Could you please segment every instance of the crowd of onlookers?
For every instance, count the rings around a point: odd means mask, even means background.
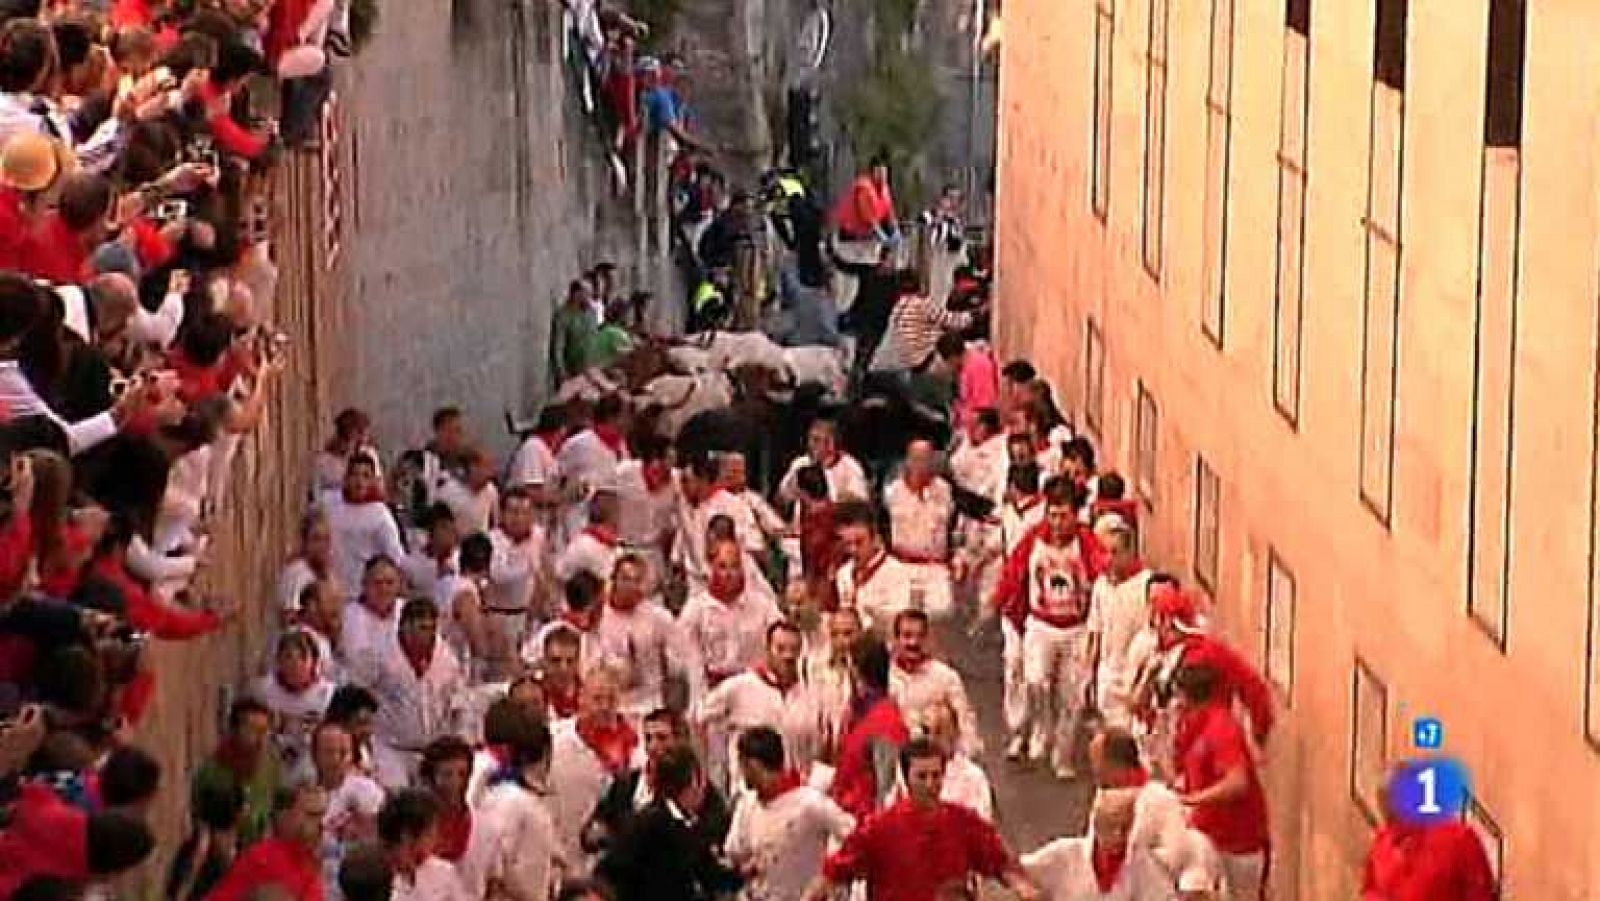
[[[271,322],[278,276],[272,253],[268,172],[286,153],[315,150],[331,71],[350,52],[348,0],[10,0],[0,5],[0,460],[0,761],[7,826],[0,836],[0,896],[72,897],[80,883],[107,879],[144,861],[155,843],[146,815],[162,774],[139,740],[159,680],[182,678],[152,667],[149,642],[190,640],[222,628],[245,599],[208,597],[199,578],[211,561],[210,531],[228,502],[229,470],[244,435],[257,428],[291,347]]]

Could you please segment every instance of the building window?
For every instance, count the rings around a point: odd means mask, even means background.
[[[1087,333],[1085,359],[1085,420],[1089,428],[1096,436],[1100,435],[1103,423],[1105,364],[1105,350],[1103,333],[1095,320],[1091,317],[1087,322]]]
[[[1220,480],[1203,456],[1197,456],[1194,532],[1194,570],[1196,579],[1203,588],[1214,596],[1217,588],[1220,535]]]
[[[1234,0],[1211,0],[1208,86],[1206,95],[1207,117],[1204,211],[1204,274],[1202,306],[1202,330],[1220,350],[1224,343],[1228,225],[1228,197],[1232,120],[1233,32]]]
[[[1516,340],[1521,224],[1521,139],[1523,62],[1526,9],[1524,0],[1490,0],[1484,123],[1484,143],[1480,174],[1480,212],[1475,333],[1473,419],[1470,463],[1467,574],[1468,613],[1503,651],[1506,640],[1511,547],[1511,509]]]
[[[1093,141],[1091,167],[1091,205],[1094,213],[1103,223],[1107,219],[1109,206],[1113,71],[1114,0],[1099,0],[1096,4],[1094,35],[1093,114]]]
[[[1149,24],[1147,37],[1143,177],[1141,221],[1142,255],[1145,268],[1152,278],[1160,281],[1164,246],[1166,116],[1168,27],[1170,0],[1149,0]]]
[[[1499,897],[1503,887],[1504,836],[1499,826],[1478,796],[1469,793],[1462,815],[1463,822],[1470,826],[1484,846],[1494,879],[1495,896]]]
[[[1355,662],[1353,683],[1350,788],[1352,797],[1368,821],[1375,826],[1380,822],[1379,792],[1387,773],[1388,688],[1359,656]]]
[[[1404,93],[1406,58],[1406,0],[1377,0],[1373,72],[1369,116],[1369,168],[1366,229],[1366,276],[1364,285],[1360,468],[1360,494],[1365,504],[1386,528],[1390,522],[1393,494],[1394,437],[1396,422],[1399,305],[1401,297],[1401,236],[1404,159]]]
[[[1274,311],[1273,384],[1275,408],[1291,426],[1297,426],[1299,414],[1304,286],[1304,254],[1306,242],[1307,148],[1309,133],[1310,51],[1309,29],[1311,0],[1286,0],[1286,22],[1283,53],[1278,162],[1278,209]]]
[[[1141,379],[1136,386],[1134,478],[1136,495],[1149,507],[1153,507],[1156,495],[1159,419],[1159,413],[1155,399]]]
[[[1294,667],[1294,650],[1297,592],[1295,577],[1275,550],[1269,550],[1268,556],[1263,657],[1263,667],[1266,678],[1278,691],[1283,701],[1288,704],[1292,698]]]

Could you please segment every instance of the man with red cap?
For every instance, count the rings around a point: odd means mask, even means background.
[[[1492,901],[1499,894],[1484,846],[1470,826],[1455,819],[1445,819],[1435,822],[1414,822],[1404,819],[1395,808],[1387,790],[1379,793],[1386,823],[1374,835],[1364,867],[1361,901]]]
[[[1163,751],[1173,734],[1171,711],[1162,716],[1173,694],[1173,677],[1181,666],[1207,666],[1218,674],[1217,692],[1220,701],[1230,706],[1236,697],[1248,712],[1251,735],[1258,746],[1264,746],[1275,721],[1271,690],[1254,666],[1221,638],[1209,632],[1197,595],[1182,589],[1169,577],[1154,577],[1149,587],[1150,631],[1145,643],[1154,643],[1152,657],[1144,663],[1134,689],[1134,707],[1155,732],[1146,741],[1152,759],[1163,763],[1170,758]]]
[[[1090,679],[1087,624],[1092,584],[1106,566],[1105,550],[1089,529],[1079,523],[1081,491],[1066,478],[1056,476],[1045,485],[1045,520],[1028,532],[1008,558],[992,605],[1021,629],[1026,714],[1018,735],[1013,737],[1013,750],[1024,750],[1035,762],[1044,760],[1047,746],[1053,746],[1054,769],[1059,779],[1073,778],[1072,741],[1078,718],[1085,707]]]

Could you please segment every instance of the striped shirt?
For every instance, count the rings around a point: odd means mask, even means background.
[[[906,295],[900,299],[891,312],[888,335],[874,368],[881,370],[895,370],[916,369],[926,364],[935,352],[937,341],[944,332],[967,328],[973,321],[973,313],[951,311],[944,304],[920,295]]]

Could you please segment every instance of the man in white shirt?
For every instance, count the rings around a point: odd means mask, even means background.
[[[719,482],[723,489],[750,508],[752,517],[762,534],[769,540],[780,540],[787,528],[786,523],[759,492],[752,490],[748,484],[747,462],[743,453],[731,451],[719,454]]]
[[[374,759],[378,781],[391,789],[408,785],[414,779],[424,749],[435,736],[453,731],[450,716],[456,697],[467,688],[459,663],[446,644],[438,640],[438,608],[430,598],[415,598],[401,609],[398,638],[383,649],[371,688],[380,705],[374,721]]]
[[[315,780],[326,794],[328,800],[320,851],[327,887],[336,887],[338,869],[346,849],[357,843],[376,838],[377,819],[385,799],[384,791],[374,780],[356,770],[353,739],[345,727],[337,723],[325,722],[316,727],[311,737],[311,757],[315,770]],[[336,893],[330,892],[330,897],[338,897]]]
[[[698,650],[669,612],[660,604],[648,602],[644,593],[646,573],[643,561],[632,555],[625,555],[618,561],[611,583],[607,603],[595,634],[608,665],[620,675],[621,710],[635,723],[651,710],[663,706],[669,676],[687,683],[688,701],[691,705],[703,692],[704,673]]]
[[[932,656],[929,646],[931,628],[929,618],[922,610],[909,609],[898,614],[893,623],[894,642],[890,678],[890,691],[910,728],[922,724],[928,711],[940,704],[949,704],[956,712],[963,729],[961,748],[971,756],[982,752],[982,740],[977,729],[977,717],[972,707],[961,676],[954,668]]]
[[[670,446],[665,439],[650,433],[637,440],[637,458],[623,462],[617,469],[613,487],[617,495],[620,511],[618,526],[623,542],[641,552],[648,550],[655,552],[657,559],[651,563],[659,564],[665,549],[670,547],[669,537],[676,524],[678,493],[672,463]]]
[[[840,606],[852,607],[861,615],[864,627],[888,636],[896,615],[902,611],[919,606],[920,600],[914,590],[917,580],[915,571],[889,553],[884,543],[877,513],[868,502],[848,501],[835,506],[834,519],[845,561],[836,574],[836,580]]]
[[[589,500],[589,524],[580,532],[571,538],[556,558],[553,572],[557,581],[565,583],[579,572],[587,572],[603,580],[609,579],[621,549],[619,528],[620,508],[618,496],[609,489],[594,491]]]
[[[939,702],[926,709],[916,727],[946,755],[946,769],[939,800],[963,805],[977,813],[986,821],[994,822],[994,792],[989,778],[980,765],[970,756],[962,751],[962,723],[954,706],[946,702]],[[902,779],[895,788],[895,799],[904,795],[905,787]]]
[[[1007,471],[1006,449],[998,412],[991,408],[975,411],[971,425],[950,457],[951,476],[956,486],[995,503],[996,515],[992,522],[965,515],[960,516],[957,525],[963,539],[966,574],[980,599],[989,596],[998,577],[1002,538],[998,524],[998,507],[1004,502]]]
[[[611,781],[631,764],[637,743],[637,734],[618,711],[619,683],[617,674],[608,667],[601,667],[583,674],[579,712],[576,717],[555,722],[552,726],[552,757],[549,781],[551,792],[550,802],[562,856],[581,872],[587,859],[582,847],[582,835],[591,814]],[[614,748],[616,760],[607,756]]]
[[[431,420],[433,436],[421,451],[421,477],[424,503],[429,504],[441,500],[440,493],[448,480],[465,478],[467,468],[465,454],[468,448],[464,414],[459,408],[449,406],[436,409]]]
[[[854,608],[842,607],[827,614],[825,618],[826,640],[813,649],[804,662],[802,677],[809,697],[818,710],[820,737],[816,757],[831,757],[836,743],[843,733],[843,726],[853,693],[850,658],[850,649],[862,631],[862,621]]]
[[[778,731],[763,725],[744,731],[738,739],[737,754],[744,781],[750,788],[737,799],[725,847],[729,860],[747,876],[747,897],[787,901],[798,901],[819,875],[828,844],[840,842],[855,828],[854,819],[823,793],[804,783],[785,753],[785,743]]]
[[[531,723],[520,740],[510,746],[506,769],[511,776],[490,787],[475,813],[475,828],[481,827],[489,844],[487,874],[490,882],[499,885],[498,891],[513,899],[545,901],[570,864],[563,858],[551,805],[548,781],[551,764],[552,741],[549,729],[543,722]]]
[[[1050,901],[1169,901],[1176,897],[1169,880],[1149,852],[1129,842],[1129,833],[1134,817],[1132,800],[1124,796],[1102,794],[1096,801],[1092,814],[1089,836],[1059,839],[1021,857],[1022,866],[1041,890],[1041,897]]]
[[[1151,572],[1138,557],[1133,529],[1116,521],[1096,531],[1110,554],[1107,569],[1096,581],[1092,592],[1088,623],[1089,641],[1088,657],[1094,681],[1096,706],[1107,723],[1126,726],[1132,723],[1132,691],[1138,664],[1130,654],[1135,638],[1149,621],[1147,594]]]
[[[351,682],[370,687],[376,678],[380,657],[386,645],[393,642],[398,631],[400,610],[398,600],[402,587],[402,576],[396,564],[388,558],[379,556],[368,562],[361,583],[361,593],[354,602],[346,603],[342,609],[337,647],[342,668]]]
[[[1090,739],[1088,757],[1098,796],[1124,794],[1132,796],[1133,817],[1129,832],[1129,845],[1149,851],[1168,878],[1166,882],[1184,893],[1214,891],[1219,881],[1220,871],[1215,849],[1207,838],[1188,824],[1188,811],[1173,788],[1151,778],[1140,755],[1137,739],[1123,728],[1103,728]]]
[[[804,775],[820,750],[821,713],[800,677],[799,664],[802,640],[798,628],[786,621],[778,621],[769,626],[766,633],[766,656],[764,661],[718,684],[703,698],[694,713],[695,722],[701,727],[725,736],[729,744],[727,760],[737,761],[732,744],[751,728],[764,727],[779,731],[791,751],[789,759],[792,766]],[[725,789],[738,788],[736,774],[731,774]]]
[[[815,464],[823,469],[829,489],[829,499],[836,502],[848,499],[867,500],[871,495],[864,469],[856,459],[839,449],[836,424],[830,420],[818,419],[811,424],[807,438],[808,453],[793,461],[779,486],[779,498],[786,503],[794,503],[798,498],[798,489],[795,480],[800,469]]]
[[[378,817],[378,837],[394,875],[391,901],[470,901],[454,866],[435,855],[440,807],[438,800],[425,789],[401,788],[387,799]]]
[[[480,448],[468,448],[461,453],[466,467],[464,478],[446,472],[435,495],[435,501],[445,503],[452,512],[459,527],[466,534],[489,531],[493,523],[496,510],[499,504],[499,492],[493,481],[496,469],[495,461]]]
[[[458,552],[461,534],[458,528],[456,514],[445,503],[436,503],[425,510],[419,525],[428,533],[423,546],[409,553],[402,562],[401,566],[412,594],[438,598],[441,584],[450,581],[459,574]]]
[[[931,442],[918,438],[909,443],[903,473],[888,485],[884,493],[884,504],[889,517],[892,553],[914,572],[913,592],[921,597],[918,607],[941,621],[954,614],[950,582],[962,579],[961,561],[957,561],[956,571],[952,572],[949,548],[949,533],[954,514],[953,492],[949,482],[937,474],[937,454]]]
[[[678,616],[678,624],[700,655],[708,687],[713,687],[762,661],[766,629],[783,617],[777,606],[769,597],[747,590],[743,554],[736,542],[725,540],[711,545],[710,575],[706,588],[692,593]]]
[[[706,540],[712,520],[723,515],[731,521],[740,547],[749,555],[759,554],[765,547],[765,540],[750,508],[718,485],[718,462],[713,458],[702,456],[689,461],[689,465],[680,473],[680,492],[682,497],[674,558],[675,562],[683,567],[692,590],[703,588],[709,576]]]
[[[585,570],[571,577],[563,587],[565,603],[560,615],[544,624],[522,648],[522,661],[527,668],[541,673],[551,719],[573,716],[577,702],[578,680],[581,673],[605,662],[604,650],[598,637],[598,627],[607,590],[605,582]]]
[[[543,490],[553,496],[556,492],[560,477],[557,453],[566,435],[566,419],[562,407],[551,405],[542,410],[534,432],[525,439],[514,454],[508,468],[507,487],[524,487],[538,492]]]
[[[585,501],[594,489],[612,484],[617,466],[629,457],[621,429],[626,407],[621,395],[611,394],[600,399],[595,405],[592,422],[589,427],[578,431],[564,442],[556,455],[562,478],[574,485],[577,498]],[[584,517],[582,508],[578,508],[575,518],[580,529]]]
[[[344,586],[360,585],[367,561],[382,554],[394,562],[403,559],[405,554],[393,515],[383,501],[374,463],[363,455],[354,455],[349,460],[342,489],[337,493],[329,492],[322,497],[321,506],[329,525],[332,543],[332,570],[337,581]]]
[[[508,673],[516,650],[520,647],[530,614],[538,615],[543,612],[542,593],[545,542],[543,533],[536,525],[533,499],[526,489],[514,488],[507,491],[501,503],[501,523],[490,535],[494,551],[491,561],[489,587],[483,600],[489,657],[486,663],[497,677]]]

